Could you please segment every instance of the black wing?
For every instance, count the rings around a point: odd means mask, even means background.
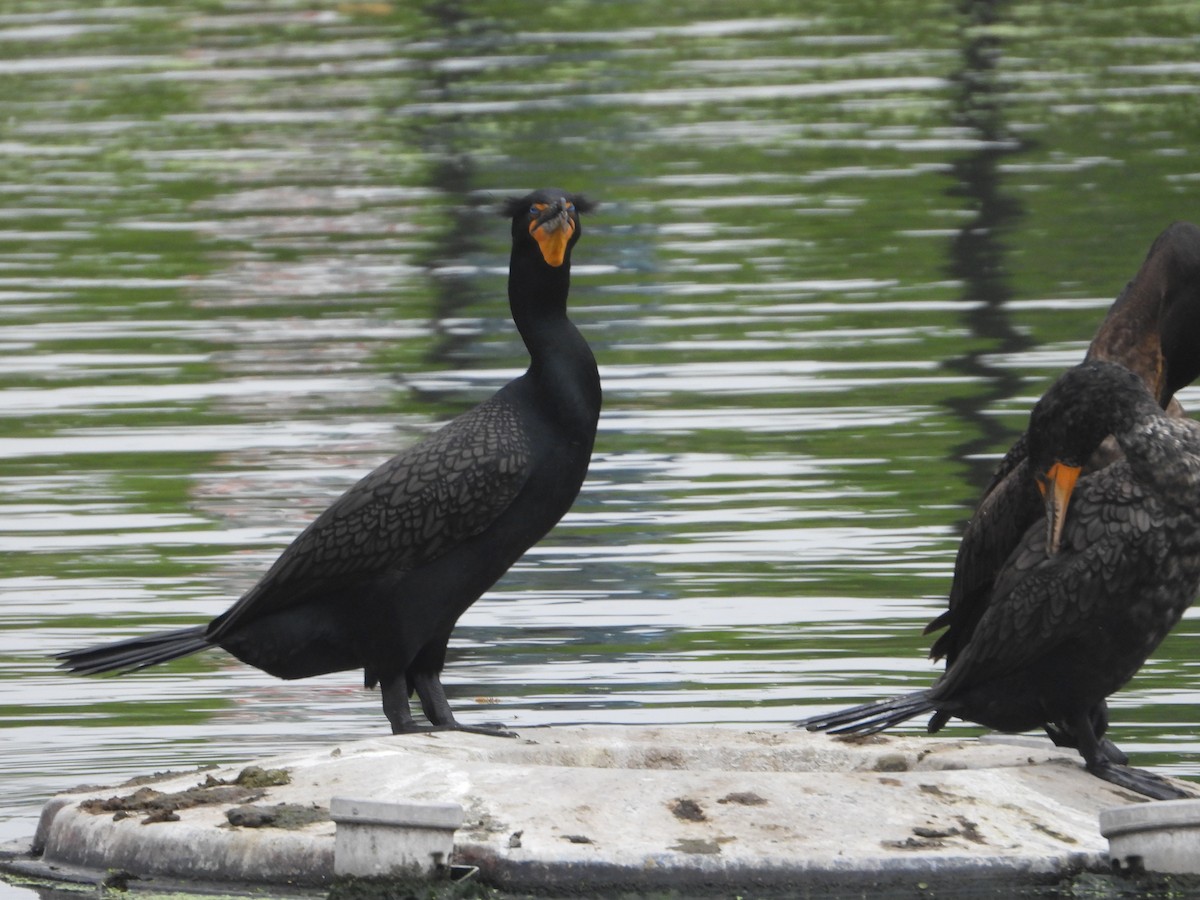
[[[947,610],[925,627],[927,634],[942,628],[948,629],[932,644],[930,654],[934,659],[945,657],[951,665],[969,641],[989,604],[997,575],[1030,526],[1042,517],[1044,510],[1025,455],[1025,443],[1022,438],[1009,452],[965,529],[957,551]]]
[[[240,622],[295,605],[316,585],[390,570],[404,572],[435,559],[453,547],[488,528],[518,495],[529,474],[532,448],[513,407],[499,394],[447,424],[433,435],[375,469],[346,492],[305,529],[281,555],[261,580],[209,628],[208,636],[215,641]]]

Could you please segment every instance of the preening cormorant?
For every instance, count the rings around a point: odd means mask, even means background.
[[[1173,395],[1200,375],[1200,229],[1188,222],[1174,222],[1155,239],[1140,270],[1116,299],[1089,346],[1085,359],[1117,363],[1139,375],[1164,409],[1183,415]],[[926,634],[945,628],[931,648],[931,656],[953,662],[961,646],[966,644],[986,606],[996,574],[1026,529],[1042,515],[1041,502],[1028,466],[1024,435],[1007,452],[967,526],[957,554],[948,610],[926,626]],[[1100,468],[1116,455],[1110,452],[1089,463],[1088,469]]]
[[[287,680],[362,667],[367,688],[378,685],[393,734],[418,730],[408,700],[414,691],[434,728],[494,732],[494,728],[461,726],[453,716],[440,679],[451,632],[458,618],[564,515],[577,496],[590,461],[601,403],[601,389],[595,357],[567,314],[571,253],[581,234],[579,215],[592,208],[587,199],[555,189],[545,189],[505,202],[502,212],[513,220],[508,292],[512,317],[531,357],[528,370],[488,399],[369,473],[316,518],[287,548],[257,584],[208,625],[155,633],[58,654],[62,668],[81,674],[135,670],[216,646],[273,675]]]
[[[1184,413],[1173,395],[1200,375],[1200,228],[1188,222],[1175,222],[1157,236],[1138,272],[1116,299],[1089,346],[1085,359],[1118,363],[1138,375],[1163,408],[1180,417]],[[949,667],[972,638],[976,625],[987,609],[997,574],[1027,529],[1043,515],[1042,504],[1027,457],[1026,438],[1022,435],[1005,456],[966,527],[958,549],[947,610],[926,626],[925,634],[945,629],[934,642],[929,653],[934,659],[945,658]],[[1091,457],[1084,471],[1097,470],[1121,455],[1110,439]],[[1068,725],[1048,721],[1046,731],[1059,746],[1077,746]],[[1102,703],[1093,713],[1094,722],[1103,736],[1108,712]],[[1115,762],[1125,762],[1124,754],[1105,738],[1102,744]]]
[[[1114,363],[1086,362],[1066,372],[1034,407],[1027,435],[1027,460],[1042,496],[1044,518],[1027,529],[996,577],[984,611],[943,675],[927,690],[804,720],[802,727],[836,733],[870,734],[929,711],[931,733],[953,716],[1004,732],[1018,732],[1060,722],[1068,729],[1090,772],[1108,781],[1158,799],[1178,798],[1182,794],[1163,779],[1125,766],[1105,751],[1093,712],[1130,679],[1191,604],[1200,588],[1200,424],[1165,414],[1140,378]],[[1124,457],[1075,481],[1084,462],[1111,433]]]

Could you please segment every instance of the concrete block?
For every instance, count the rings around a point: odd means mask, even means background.
[[[95,873],[98,882],[116,868],[147,878],[324,887],[339,873],[389,877],[396,869],[429,874],[440,863],[478,867],[481,881],[518,893],[651,892],[735,893],[745,887],[800,895],[817,885],[858,895],[918,881],[960,895],[982,885],[1034,885],[1084,870],[1109,872],[1109,843],[1098,828],[1100,812],[1115,806],[1168,809],[1177,804],[1149,803],[1086,773],[1076,752],[1054,747],[1047,739],[1021,743],[884,735],[849,742],[792,728],[749,729],[708,725],[590,726],[531,729],[518,741],[460,732],[390,736],[319,747],[258,761],[262,768],[287,768],[291,782],[271,787],[261,804],[332,808],[331,817],[297,829],[229,827],[227,802],[178,809],[178,821],[152,822],[144,812],[118,818],[93,803],[142,791],[141,782],[82,791],[50,800],[35,843],[44,849],[38,877],[58,879],[67,866]],[[218,771],[167,773],[153,782],[166,795],[196,790],[198,780],[235,781],[239,766]]]
[[[444,802],[388,802],[334,797],[329,811],[336,825],[334,860],[334,875],[367,877],[401,875],[433,876],[440,866],[449,866],[454,843],[454,833],[464,820],[464,810],[459,804]]]
[[[1200,799],[1152,802],[1101,810],[1099,815],[1101,834],[1108,839],[1112,861],[1123,868],[1142,867],[1151,872],[1179,874],[1200,874]]]

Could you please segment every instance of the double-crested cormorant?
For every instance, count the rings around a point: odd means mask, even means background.
[[[381,686],[383,706],[394,734],[418,730],[408,700],[414,691],[434,728],[497,733],[492,728],[460,726],[453,716],[440,680],[450,635],[458,618],[564,515],[577,496],[590,462],[601,401],[597,364],[586,341],[567,316],[571,251],[581,235],[579,215],[592,207],[584,198],[550,188],[505,202],[503,212],[513,220],[508,290],[511,314],[532,359],[528,370],[488,399],[368,474],[324,511],[291,544],[256,585],[209,625],[162,632],[58,654],[62,668],[81,674],[136,670],[218,645],[245,662],[286,680],[363,667],[366,687]]]
[[[869,734],[930,711],[929,731],[936,731],[953,716],[1001,731],[1020,732],[1054,722],[1068,727],[1089,771],[1105,780],[1159,799],[1179,798],[1180,792],[1152,774],[1128,768],[1105,751],[1094,715],[1107,696],[1127,682],[1191,604],[1200,588],[1200,424],[1165,415],[1140,378],[1114,363],[1086,362],[1064,374],[1034,407],[1027,436],[1028,463],[1043,495],[1044,520],[1029,527],[997,575],[983,614],[943,675],[924,691],[805,720],[801,726],[836,733]],[[1109,433],[1115,437],[1124,458],[1076,481],[1082,465]]]
[[[1089,346],[1086,360],[1116,362],[1138,375],[1163,408],[1178,417],[1184,414],[1173,394],[1200,375],[1200,228],[1188,222],[1175,222],[1157,236],[1137,274],[1118,296]],[[1042,504],[1027,456],[1026,440],[1022,435],[1005,456],[966,527],[958,550],[947,610],[926,626],[926,634],[945,628],[932,645],[930,657],[946,659],[949,667],[972,638],[976,625],[987,609],[996,577],[1023,534],[1042,514]],[[1095,471],[1120,456],[1110,439],[1090,459],[1084,471]],[[1058,745],[1076,747],[1069,728],[1063,723],[1047,723],[1047,732]],[[1102,736],[1105,729],[1107,712],[1102,703],[1092,714]],[[1124,754],[1105,738],[1103,745],[1115,762],[1125,762]]]

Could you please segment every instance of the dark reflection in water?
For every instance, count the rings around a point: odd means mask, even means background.
[[[440,208],[425,263],[432,276],[431,288],[433,332],[425,358],[429,364],[437,367],[463,361],[478,337],[456,322],[478,298],[479,286],[473,271],[454,264],[477,258],[484,234],[495,229],[487,210],[481,209],[475,194],[478,188],[470,125],[463,114],[451,114],[403,124],[422,156],[430,160],[429,185],[440,194]],[[436,29],[436,39],[448,50],[465,33],[479,27],[461,3],[427,3],[422,10]],[[438,55],[428,55],[421,62],[418,91],[435,103],[451,103],[456,97],[455,82],[467,76],[442,62]],[[504,311],[497,297],[498,314]]]
[[[446,153],[434,164],[429,183],[442,197],[442,205],[437,214],[438,221],[425,263],[431,275],[430,298],[432,302],[432,332],[425,358],[427,364],[436,368],[462,362],[477,342],[478,334],[463,326],[460,320],[479,296],[479,281],[471,269],[453,265],[455,261],[474,259],[480,254],[483,233],[496,230],[492,210],[474,198],[475,185],[472,158],[466,152],[455,152],[446,144],[464,131],[456,122],[437,122],[438,135],[426,135],[433,143],[426,149],[431,153]],[[495,297],[496,316],[506,315],[503,297]]]
[[[1032,346],[1032,342],[1014,327],[1007,304],[1012,298],[1004,237],[1016,224],[1022,212],[1020,203],[1005,188],[1000,171],[1001,162],[1029,148],[1007,129],[1002,84],[997,69],[1004,48],[995,27],[1002,22],[1007,0],[964,0],[959,5],[964,43],[962,68],[952,77],[955,88],[954,124],[969,130],[979,142],[977,148],[953,160],[954,183],[949,196],[966,201],[973,214],[949,242],[950,274],[963,283],[962,298],[968,306],[961,316],[973,336],[980,339],[970,351],[948,362],[950,368],[976,379],[980,388],[969,396],[949,398],[948,405],[967,425],[962,434],[973,435],[956,447],[957,458],[969,468],[969,484],[985,485],[996,463],[989,455],[1001,450],[1014,436],[1007,424],[989,412],[997,402],[1011,398],[1021,385],[1020,371],[990,362],[999,354],[1016,355]]]

